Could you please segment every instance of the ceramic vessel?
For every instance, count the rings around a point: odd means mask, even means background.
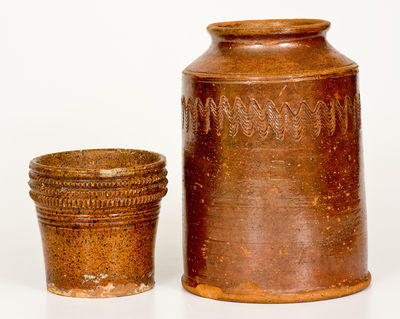
[[[184,272],[182,283],[188,291],[204,297],[232,301],[269,303],[298,302],[334,298],[358,292],[368,286],[371,278],[367,268],[367,238],[360,130],[360,104],[357,75],[359,66],[333,48],[326,40],[326,32],[330,25],[328,21],[308,19],[241,21],[211,24],[208,28],[212,38],[211,48],[183,71],[183,94],[182,99],[184,172]]]
[[[30,164],[30,195],[36,205],[44,252],[48,290],[57,294],[76,297],[111,297],[135,294],[151,289],[154,285],[153,256],[157,222],[161,198],[167,193],[166,162],[163,155],[146,151],[122,149],[98,149],[66,152],[50,154],[33,159]]]

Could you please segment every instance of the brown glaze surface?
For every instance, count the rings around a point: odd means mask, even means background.
[[[154,283],[153,257],[157,222],[161,198],[167,193],[166,164],[164,156],[159,154],[145,151],[121,149],[105,149],[103,150],[84,150],[50,154],[33,159],[30,164],[30,194],[35,203],[41,232],[45,260],[48,290],[57,294],[76,297],[111,297],[135,294],[151,289]]]
[[[331,47],[324,37],[329,26],[327,21],[298,19],[231,22],[210,25],[208,29],[213,40],[209,50],[183,71],[183,94],[182,99],[184,163],[184,264],[183,286],[191,292],[204,297],[224,300],[248,302],[295,302],[327,299],[354,293],[368,286],[370,277],[367,267],[367,236],[360,133],[360,103],[357,78],[358,66]]]

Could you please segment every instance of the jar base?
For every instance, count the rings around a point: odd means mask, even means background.
[[[184,288],[191,293],[202,297],[225,301],[251,303],[291,303],[315,301],[337,298],[356,293],[368,287],[371,281],[371,276],[369,272],[367,276],[361,279],[355,284],[348,286],[324,289],[301,293],[293,294],[281,295],[260,291],[260,289],[253,289],[249,288],[240,291],[240,293],[234,292],[224,292],[221,288],[206,284],[199,284],[194,287],[190,286],[188,282],[185,282],[184,278],[182,277],[181,281]]]
[[[65,289],[56,287],[53,283],[47,283],[47,290],[52,293],[59,295],[71,297],[84,298],[105,298],[127,296],[141,293],[149,290],[153,288],[155,284],[145,284],[143,283],[139,285],[134,283],[120,284],[115,286],[111,283],[105,286],[99,286],[93,289],[79,289],[81,288]]]

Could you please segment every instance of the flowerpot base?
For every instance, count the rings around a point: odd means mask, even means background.
[[[85,298],[101,298],[118,297],[132,295],[141,293],[149,290],[153,288],[155,284],[145,284],[143,283],[139,285],[134,283],[120,284],[115,286],[111,283],[109,283],[105,286],[99,286],[94,289],[80,289],[76,288],[70,289],[64,289],[56,287],[54,284],[50,283],[51,284],[47,284],[47,290],[52,293],[64,296],[72,297]]]
[[[202,297],[219,300],[236,302],[257,303],[290,303],[316,301],[336,298],[356,293],[366,288],[371,283],[371,276],[369,272],[368,275],[351,285],[319,290],[295,294],[279,295],[263,291],[254,284],[251,283],[235,290],[229,289],[225,291],[218,287],[206,284],[199,284],[193,288],[182,276],[182,285],[189,292]]]

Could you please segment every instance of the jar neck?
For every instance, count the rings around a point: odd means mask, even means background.
[[[313,19],[288,19],[284,20],[259,20],[241,21],[217,23],[209,25],[207,29],[211,36],[214,44],[223,43],[227,43],[240,45],[264,44],[269,44],[299,41],[312,39],[325,40],[326,33],[330,25],[329,21]]]

